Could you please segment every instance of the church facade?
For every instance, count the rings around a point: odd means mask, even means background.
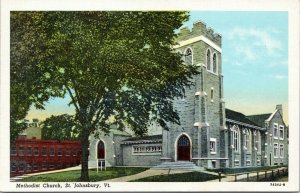
[[[166,162],[181,162],[179,161],[191,162],[198,167],[209,168],[246,167],[254,166],[283,165],[288,165],[288,146],[287,129],[282,117],[282,106],[277,106],[274,112],[269,114],[245,116],[244,114],[231,110],[225,108],[225,103],[223,93],[222,50],[222,39],[220,34],[214,33],[214,31],[206,26],[207,25],[200,21],[193,24],[193,28],[191,31],[187,28],[182,28],[179,33],[176,49],[184,56],[183,59],[186,65],[194,65],[198,66],[199,74],[192,78],[194,85],[186,89],[185,96],[174,101],[174,107],[179,114],[181,125],[170,125],[170,131],[162,130],[161,135],[156,135],[140,137],[132,137],[129,133],[114,130],[108,135],[100,135],[100,137],[90,136],[90,144],[89,167],[96,167],[100,160],[105,160],[106,166],[156,166]]]

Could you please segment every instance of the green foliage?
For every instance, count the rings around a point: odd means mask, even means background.
[[[105,170],[97,172],[95,169],[90,170],[90,181],[93,182],[97,182],[111,179],[120,177],[125,176],[133,175],[144,171],[150,168],[134,167],[116,167],[118,168],[112,167],[110,167]],[[80,170],[74,170],[72,171],[58,172],[56,173],[46,174],[27,177],[20,180],[20,181],[25,182],[76,182],[80,181]]]
[[[145,134],[151,121],[157,122],[165,129],[169,129],[167,122],[180,124],[178,115],[173,108],[173,99],[184,95],[184,87],[191,85],[190,78],[197,73],[196,66],[187,66],[182,63],[181,57],[174,49],[176,35],[173,31],[180,27],[188,18],[187,12],[174,11],[170,12],[63,12],[52,11],[54,12],[11,12],[11,53],[13,74],[16,82],[23,82],[27,93],[25,98],[29,104],[33,104],[38,108],[43,108],[45,102],[51,97],[63,97],[67,92],[71,98],[70,105],[74,105],[76,110],[75,120],[79,122],[80,135],[83,157],[83,166],[87,172],[87,160],[88,136],[92,133],[96,133],[98,128],[105,132],[109,131],[111,117],[115,117],[115,122],[121,130],[126,124],[138,135]]]
[[[135,182],[200,182],[207,181],[211,180],[218,179],[218,176],[205,173],[197,172],[190,172],[186,173],[174,174],[166,175],[162,175],[152,176],[135,180]]]
[[[10,121],[11,132],[10,137],[10,144],[14,146],[15,145],[15,141],[18,137],[20,132],[26,129],[27,128],[27,124],[25,122],[21,122],[17,120],[16,121],[12,115],[10,118]]]
[[[53,140],[79,140],[79,132],[78,123],[74,120],[74,116],[64,114],[62,115],[56,116],[52,116],[48,118],[44,121],[42,123],[42,139]]]

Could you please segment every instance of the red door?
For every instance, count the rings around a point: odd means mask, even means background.
[[[185,160],[190,161],[190,142],[187,136],[183,135],[179,138],[179,139],[177,143],[177,160]]]
[[[105,159],[105,147],[103,141],[99,141],[98,146],[98,159]]]

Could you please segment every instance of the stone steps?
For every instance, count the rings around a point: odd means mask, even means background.
[[[193,163],[189,161],[179,161],[175,162],[164,162],[159,165],[155,166],[152,168],[150,169],[155,169],[160,170],[158,169],[164,170],[164,169],[181,170],[193,170],[197,171],[204,170],[204,168],[202,167],[197,166]]]

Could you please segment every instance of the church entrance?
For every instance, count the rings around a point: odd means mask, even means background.
[[[98,144],[98,159],[105,159],[105,147],[104,142],[100,140]]]
[[[189,138],[185,135],[183,135],[178,139],[177,146],[177,160],[179,161],[181,160],[190,161],[190,142]]]

